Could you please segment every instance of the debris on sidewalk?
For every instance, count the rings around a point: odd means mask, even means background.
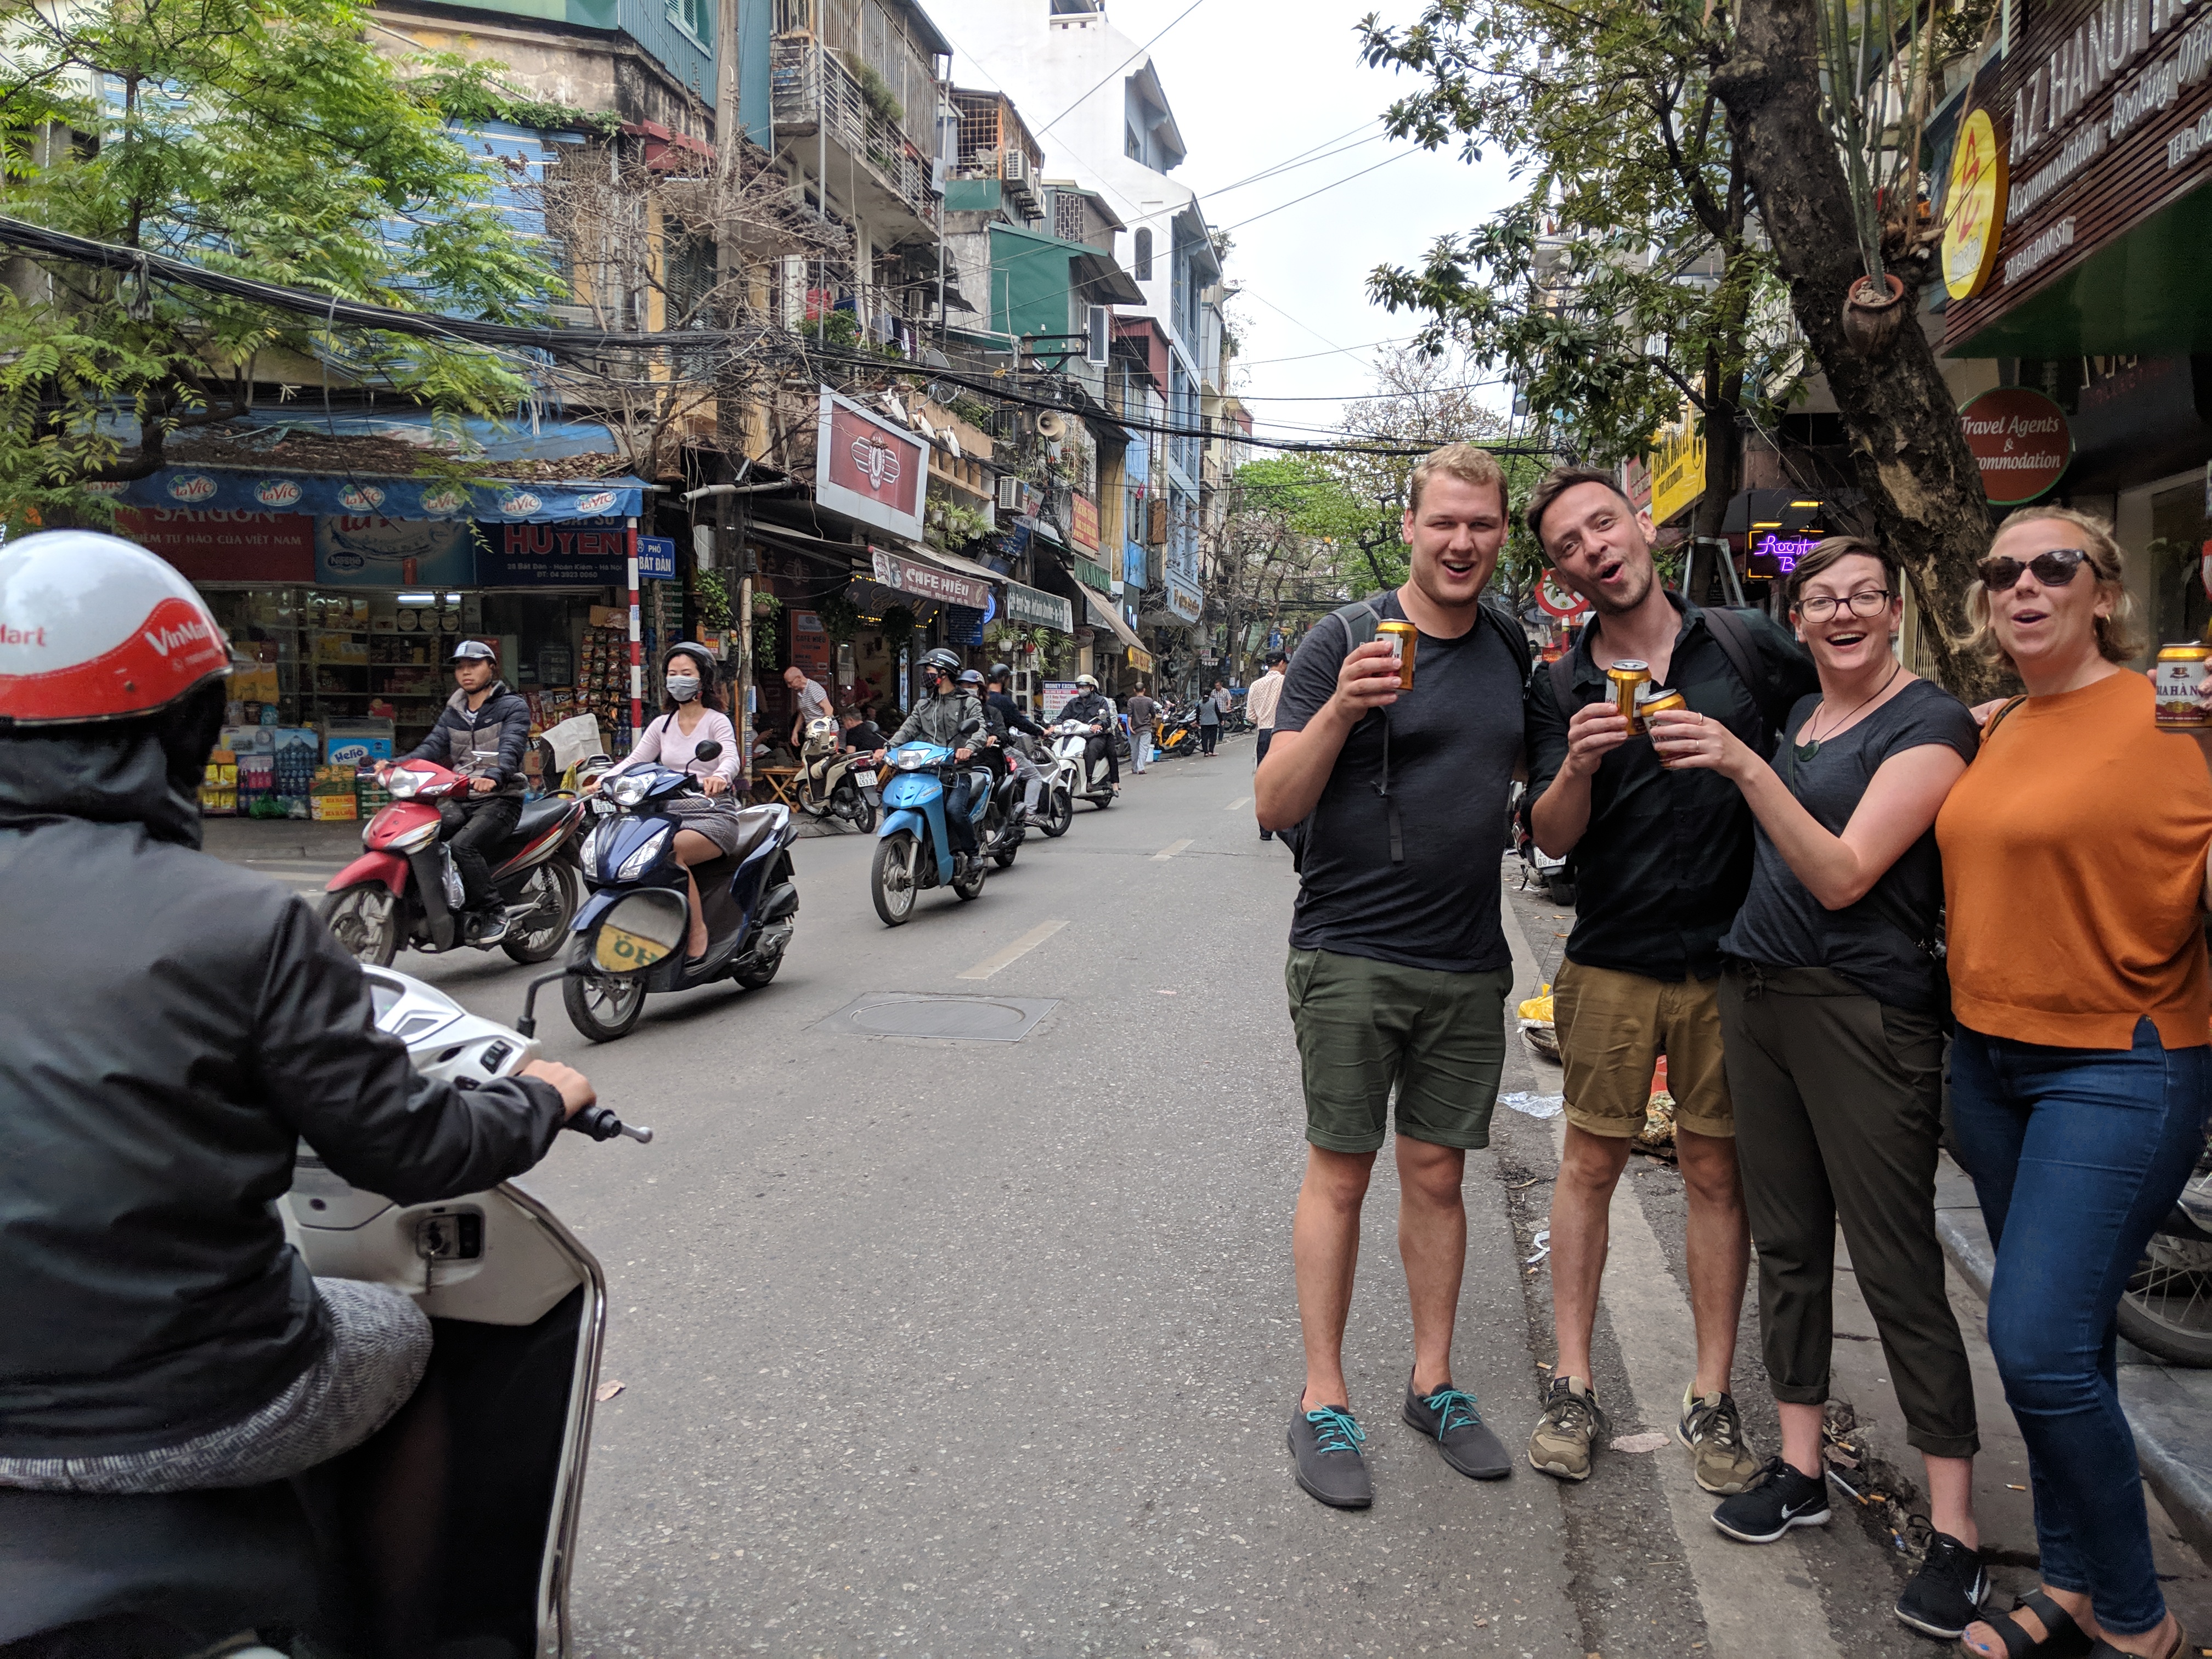
[[[1535,1057],[1553,1065],[1561,1063],[1554,1023],[1554,1000],[1550,984],[1540,984],[1538,994],[1518,1004],[1519,1027],[1524,1041]]]
[[[1647,1431],[1618,1437],[1611,1442],[1610,1449],[1617,1453],[1640,1454],[1656,1451],[1671,1443],[1669,1435],[1660,1431]]]
[[[1526,1259],[1524,1265],[1533,1268],[1543,1262],[1547,1258],[1550,1249],[1550,1231],[1547,1229],[1535,1233],[1531,1241],[1534,1253]]]
[[[1675,1101],[1668,1085],[1667,1061],[1663,1054],[1657,1061],[1647,1103],[1645,1125],[1631,1140],[1631,1149],[1670,1164],[1678,1162],[1674,1127]]]
[[[1564,1109],[1564,1096],[1559,1094],[1540,1095],[1524,1091],[1502,1093],[1498,1098],[1500,1104],[1534,1118],[1547,1120],[1560,1115]]]

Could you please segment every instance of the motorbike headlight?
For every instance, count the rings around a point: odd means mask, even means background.
[[[620,806],[634,808],[644,800],[653,781],[650,774],[630,774],[617,777],[604,786],[604,789]]]
[[[429,775],[401,768],[389,773],[385,787],[394,799],[407,799],[414,798],[421,788],[432,781]]]
[[[935,763],[928,750],[917,748],[898,751],[892,763],[894,768],[902,771],[929,770]]]
[[[594,826],[584,841],[580,855],[585,874],[597,879],[605,879],[605,873],[602,867],[602,859],[606,842],[612,830],[612,825],[604,823]]]
[[[672,833],[665,827],[626,858],[616,872],[615,879],[623,881],[637,879],[644,875],[659,859],[669,843]]]

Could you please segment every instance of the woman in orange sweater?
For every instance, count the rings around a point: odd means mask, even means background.
[[[2192,741],[2157,730],[2150,682],[2121,665],[2140,648],[2129,635],[2121,551],[2104,522],[2066,509],[2035,507],[2004,521],[1968,599],[1981,647],[2016,672],[2029,694],[1989,720],[1979,756],[1949,795],[1936,823],[1944,872],[1955,1037],[1951,1078],[1955,1127],[1997,1253],[1987,1320],[1991,1349],[2029,1454],[2043,1583],[2014,1613],[1969,1627],[1966,1650],[1992,1657],[2077,1651],[2086,1632],[2099,1655],[2177,1656],[2186,1641],[2155,1579],[2133,1440],[2117,1396],[2114,1312],[2130,1273],[2203,1151],[2212,1076],[2212,990],[2203,924],[2212,837],[2212,781]]]

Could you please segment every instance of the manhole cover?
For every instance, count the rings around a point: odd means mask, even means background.
[[[1056,1004],[1057,1000],[996,998],[890,993],[866,993],[819,1023],[823,1028],[851,1035],[1002,1042],[1020,1041]]]

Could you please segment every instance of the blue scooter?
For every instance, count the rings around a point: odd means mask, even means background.
[[[884,811],[872,866],[872,896],[879,917],[889,927],[902,925],[911,918],[920,890],[947,884],[963,902],[979,896],[986,880],[981,853],[969,858],[966,870],[957,879],[945,817],[949,788],[965,771],[970,781],[968,817],[976,830],[976,846],[982,846],[981,827],[992,800],[991,775],[986,769],[955,760],[955,750],[915,742],[892,750],[886,757],[881,797]],[[981,727],[972,720],[961,729],[963,739]]]
[[[676,835],[687,820],[665,810],[677,796],[702,793],[699,780],[689,773],[656,767],[615,776],[591,800],[599,821],[582,842],[580,861],[590,895],[570,925],[576,941],[562,977],[564,1006],[578,1030],[597,1042],[619,1039],[636,1024],[647,993],[689,989],[727,976],[749,989],[763,988],[775,977],[793,931],[799,896],[788,849],[796,832],[788,808],[777,805],[738,811],[739,838],[735,852],[693,868],[709,939],[705,954],[694,962],[684,956],[690,915],[684,872],[673,853]],[[696,759],[710,763],[721,750],[711,740],[699,746]]]

